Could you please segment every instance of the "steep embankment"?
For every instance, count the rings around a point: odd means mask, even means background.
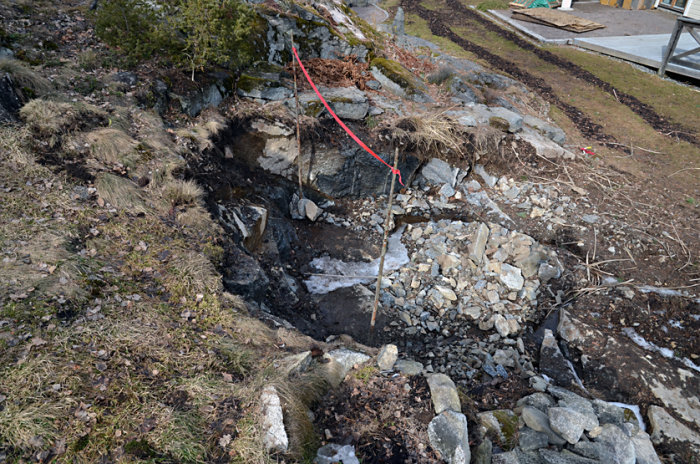
[[[391,37],[373,30],[342,3],[257,4],[250,48],[258,61],[240,72],[195,73],[198,83],[189,82],[190,71],[164,70],[156,57],[127,69],[112,68],[116,54],[97,39],[83,4],[46,2],[24,7],[2,3],[1,52],[16,58],[0,62],[0,202],[0,344],[0,461],[251,462],[330,460],[335,452],[346,462],[468,462],[470,453],[483,462],[560,462],[574,454],[597,463],[628,460],[689,462],[698,444],[697,297],[693,296],[697,210],[656,187],[638,196],[639,180],[565,144],[608,131],[541,79],[524,72],[506,77],[472,61],[451,57],[412,37]],[[404,187],[397,189],[376,331],[368,333],[391,172],[353,143],[328,115],[296,68],[301,116],[301,153],[297,151],[290,30],[308,71],[338,115],[387,162],[397,146]],[[449,17],[411,4],[459,44],[481,41],[453,31]],[[549,119],[558,104],[571,121],[587,123],[567,134]],[[483,55],[508,72],[513,62],[489,51]],[[623,407],[602,400],[637,403],[646,419]],[[454,4],[457,16],[497,31]],[[539,58],[550,56],[528,44],[524,49]]]

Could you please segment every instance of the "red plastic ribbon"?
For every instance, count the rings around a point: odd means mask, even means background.
[[[295,47],[292,47],[293,52],[307,80],[325,107],[341,127],[347,132],[350,137],[366,151],[382,163],[391,169],[393,174],[398,174],[400,184],[403,186],[400,170],[390,165],[380,157],[358,138],[342,121],[332,110],[313,82],[301,61],[298,55]]]
[[[581,151],[591,156],[598,156],[594,152],[589,149],[593,147],[587,147],[583,148],[580,148]]]

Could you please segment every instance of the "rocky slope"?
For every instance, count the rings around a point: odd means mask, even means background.
[[[469,61],[444,54],[433,44],[403,35],[400,20],[392,26],[397,36],[375,31],[341,1],[257,5],[261,28],[254,44],[261,61],[238,76],[207,74],[195,90],[145,67],[122,73],[98,67],[89,73],[97,84],[81,93],[74,86],[83,81],[77,68],[28,67],[13,60],[2,62],[3,169],[21,175],[4,177],[3,246],[0,331],[5,365],[0,382],[0,461],[67,459],[160,459],[193,462],[228,460],[264,462],[270,456],[295,460],[331,461],[396,462],[571,463],[691,462],[700,450],[697,350],[698,298],[688,291],[660,288],[655,280],[621,281],[603,269],[598,248],[584,251],[586,234],[601,234],[613,262],[641,259],[653,240],[625,237],[625,217],[595,201],[596,186],[582,179],[610,174],[566,142],[566,134],[548,119],[549,106],[518,82]],[[368,332],[391,173],[339,130],[299,74],[302,150],[297,153],[290,30],[306,66],[335,112],[387,162],[398,146],[403,185],[396,189],[376,333]],[[28,22],[44,41],[60,33],[49,19],[57,16],[93,43],[89,21],[69,4],[28,13],[4,4],[9,32]],[[69,37],[53,54],[71,59],[77,54]],[[26,45],[15,43],[2,54],[25,56]]]

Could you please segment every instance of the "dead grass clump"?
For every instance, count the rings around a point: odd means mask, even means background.
[[[28,135],[28,130],[24,127],[5,127],[0,128],[0,158],[7,161],[14,167],[24,169],[32,169],[36,168],[36,160],[34,155],[26,146],[26,139]]]
[[[218,292],[222,289],[221,277],[216,270],[213,265],[205,255],[194,251],[187,251],[177,254],[170,264],[169,271],[164,280],[165,287],[177,298],[184,297],[188,299],[193,299],[198,294],[210,294]]]
[[[109,165],[119,163],[126,166],[132,164],[135,158],[140,156],[135,151],[139,143],[123,131],[118,129],[106,128],[101,128],[91,131],[84,135],[85,142],[90,145],[91,152],[96,159],[101,162]]]
[[[448,66],[441,66],[438,70],[428,75],[426,79],[431,84],[439,85],[443,83],[452,77],[455,73],[454,69]]]
[[[0,71],[9,73],[26,98],[34,98],[43,96],[48,94],[54,90],[53,84],[49,81],[26,67],[17,60],[3,59],[0,62]]]
[[[122,209],[134,214],[145,213],[149,212],[143,193],[131,180],[108,173],[101,173],[96,179],[95,184],[99,196],[117,209]]]
[[[500,130],[489,125],[480,125],[474,128],[470,128],[467,132],[467,142],[474,155],[474,161],[484,159],[483,164],[495,160],[496,157],[500,156],[500,146],[505,134]]]
[[[194,206],[178,213],[175,220],[182,226],[189,227],[196,229],[200,229],[214,225],[210,215],[206,209],[200,205]]]
[[[204,191],[195,181],[187,180],[172,179],[166,182],[163,186],[161,196],[173,207],[184,205],[198,205],[204,196]]]
[[[34,99],[20,109],[20,117],[25,121],[32,132],[40,138],[48,142],[50,147],[58,146],[64,135],[82,129],[102,124],[108,119],[107,113],[96,106],[82,103],[67,103],[41,99]]]
[[[304,65],[309,75],[316,85],[326,85],[332,87],[346,87],[355,86],[361,90],[367,90],[366,82],[373,79],[372,75],[368,71],[368,63],[359,62],[357,56],[345,56],[340,59],[330,59],[314,58],[304,61]],[[309,89],[311,88],[299,66],[293,67],[291,62],[284,69],[292,75],[296,69],[297,86],[301,89]]]
[[[424,114],[401,118],[396,121],[386,131],[389,137],[395,144],[404,145],[410,150],[414,151],[419,158],[426,159],[435,157],[456,163],[463,164],[466,159],[470,164],[473,160],[469,159],[471,154],[465,142],[465,131],[463,126],[442,112]]]

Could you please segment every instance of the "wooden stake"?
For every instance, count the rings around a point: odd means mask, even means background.
[[[297,157],[298,173],[299,200],[303,199],[302,178],[302,169],[300,131],[299,112],[299,104],[297,84],[296,65],[295,57],[292,57],[294,80],[294,91],[296,106],[295,105],[296,119],[296,131],[298,155]],[[292,48],[294,46],[294,38],[293,31],[290,31]]]
[[[376,287],[373,310],[371,319],[370,330],[370,338],[373,338],[374,330],[375,325],[382,279],[383,277],[383,270],[388,239],[388,234],[392,216],[392,207],[396,176],[396,171],[398,163],[399,149],[397,146],[395,150],[391,187],[389,194],[389,198],[387,211],[384,226],[383,239]]]

